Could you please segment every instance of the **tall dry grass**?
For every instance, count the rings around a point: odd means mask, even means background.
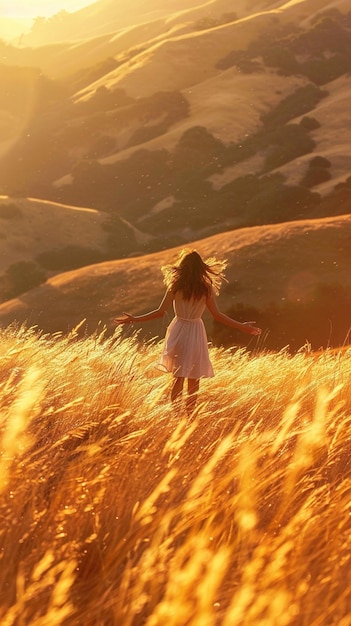
[[[116,335],[114,339],[40,336],[33,330],[8,328],[0,333],[1,490],[0,619],[1,626],[140,626],[289,626],[347,626],[351,624],[351,442],[351,353],[290,356],[286,353],[252,355],[242,350],[232,352],[211,348],[216,377],[202,383],[202,394],[194,418],[189,420],[182,406],[175,410],[168,401],[170,379],[153,368],[160,347]]]

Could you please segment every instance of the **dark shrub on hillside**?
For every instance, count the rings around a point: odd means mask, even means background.
[[[350,32],[347,23],[347,16],[341,14],[321,13],[317,18],[309,29],[301,32],[300,35],[291,42],[292,47],[301,54],[310,55],[316,57],[321,56],[326,52],[348,54],[350,47]]]
[[[72,111],[72,115],[88,115],[104,111],[113,110],[130,105],[136,101],[126,94],[124,90],[122,89],[109,90],[105,85],[101,85],[96,90],[94,94],[87,100],[75,103]],[[89,82],[83,82],[83,85],[89,84]],[[83,76],[84,81],[85,81],[85,77]]]
[[[205,127],[201,126],[194,126],[185,131],[180,138],[177,147],[180,149],[184,148],[188,148],[194,150],[204,150],[207,152],[215,152],[223,148],[222,142],[214,137]]]
[[[170,194],[170,186],[169,153],[165,150],[148,151],[143,149],[135,152],[127,159],[104,165],[94,161],[82,161],[72,169],[73,184],[67,189],[63,186],[59,191],[62,198],[71,203],[83,204],[125,217],[128,221],[132,221],[144,213],[148,206],[155,204],[162,198]]]
[[[213,190],[209,184],[199,178],[188,178],[188,184],[175,194],[175,202],[168,208],[155,215],[149,215],[142,223],[143,230],[152,233],[163,234],[171,230],[180,234],[187,228],[206,231],[207,234],[244,226],[295,220],[313,213],[320,200],[320,196],[302,187],[285,186],[283,177],[279,172],[268,176],[250,175],[240,177],[232,181],[217,191]]]
[[[218,60],[216,67],[224,70],[235,65],[239,66],[250,61],[254,63],[258,62],[262,66],[260,60],[269,49],[274,48],[281,48],[272,52],[271,60],[275,56],[278,61],[282,60],[283,65],[287,57],[291,56],[285,39],[286,38],[299,31],[298,27],[291,23],[283,24],[278,20],[273,18],[269,25],[261,33],[256,39],[253,39],[245,50],[232,50],[230,53]],[[262,1],[259,8],[262,9]],[[273,46],[272,42],[278,42]],[[267,2],[267,7],[271,3]]]
[[[163,120],[163,121],[157,124],[139,127],[135,132],[133,132],[129,140],[125,146],[130,147],[137,145],[145,143],[167,132],[169,125],[167,120]]]
[[[331,57],[318,59],[314,58],[307,61],[300,65],[300,72],[307,76],[312,81],[317,85],[323,85],[347,73],[351,70],[351,59],[345,54],[338,54]]]
[[[216,165],[220,163],[221,159],[225,154],[226,148],[222,142],[214,137],[205,127],[199,126],[195,126],[184,132],[174,150],[171,162],[173,170],[191,172],[197,170],[209,173],[215,171]]]
[[[320,128],[320,123],[315,118],[307,116],[305,116],[300,120],[300,124],[304,129],[308,131],[312,131],[317,129]]]
[[[335,190],[337,191],[346,189],[351,191],[351,176],[350,176],[344,181],[345,182],[339,183],[335,186]]]
[[[225,218],[229,218],[239,213],[244,221],[250,218],[247,208],[250,201],[272,188],[276,190],[282,185],[284,179],[281,174],[277,174],[265,176],[250,174],[245,176],[239,177],[227,184],[217,193],[218,199],[216,201],[217,211]]]
[[[311,28],[295,33],[291,33],[289,37],[272,39],[275,43],[270,43],[268,38],[262,42],[261,53],[264,62],[267,66],[276,68],[281,74],[302,74],[318,85],[325,84],[348,72],[351,66],[351,41],[349,28],[338,23],[335,19],[325,18]],[[306,59],[302,62],[297,61],[298,57]],[[246,51],[246,58],[250,53]]]
[[[300,183],[303,186],[310,188],[320,184],[326,182],[331,179],[331,175],[329,171],[324,168],[320,167],[314,167],[308,169],[305,174]]]
[[[296,158],[312,151],[315,146],[315,142],[301,125],[292,124],[278,128],[267,137],[271,147],[265,160],[264,170],[269,171],[278,167]]]
[[[137,120],[143,124],[133,132],[127,144],[128,146],[132,146],[144,143],[167,132],[171,125],[189,115],[189,103],[180,92],[175,91],[173,92],[159,92],[147,99],[144,99],[138,103],[140,111]],[[144,101],[144,106],[141,105]]]
[[[245,211],[247,223],[251,225],[257,225],[271,223],[277,223],[305,218],[314,211],[320,200],[319,194],[312,193],[304,187],[300,186],[292,186],[272,180],[271,184],[267,184],[263,190],[252,197],[247,203]]]
[[[293,94],[291,94],[283,99],[273,110],[262,116],[262,122],[266,125],[270,126],[281,125],[296,117],[303,115],[313,109],[320,100],[327,95],[327,92],[323,91],[314,85],[307,85],[297,89]]]
[[[41,284],[46,281],[46,274],[36,263],[29,261],[19,261],[8,268],[4,274],[2,299],[11,299]]]
[[[246,60],[247,56],[245,51],[241,50],[233,50],[224,57],[217,62],[215,66],[217,69],[224,70],[228,69],[239,64],[241,61]]]
[[[263,59],[264,63],[268,66],[275,67],[279,68],[280,73],[287,75],[297,73],[299,69],[299,65],[295,58],[294,54],[286,47],[286,45],[279,44],[266,48],[263,52]]]
[[[262,65],[260,62],[261,61],[250,59],[246,51],[242,50],[236,50],[230,52],[227,56],[219,60],[216,65],[216,69],[225,70],[231,67],[235,67],[241,72],[248,74],[256,72],[259,72],[263,70]]]
[[[178,91],[163,91],[154,93],[150,96],[138,99],[128,106],[120,108],[115,111],[110,111],[106,119],[107,128],[115,127],[122,130],[126,125],[133,125],[134,128],[142,127],[153,123],[158,124],[160,120],[169,126],[179,120],[183,119],[189,115],[189,103],[182,93]]]
[[[170,182],[169,181],[169,164],[170,156],[167,150],[162,149],[158,150],[149,151],[142,149],[133,153],[126,161],[117,163],[111,168],[114,176],[112,190],[111,207],[114,211],[119,201],[119,213],[129,221],[145,213],[146,207],[151,203],[155,204],[160,199],[169,193]],[[139,207],[137,211],[132,210],[130,207],[136,203]]]
[[[266,151],[267,157],[271,156],[271,161],[264,170],[272,169],[300,155],[311,151],[315,146],[314,141],[309,135],[310,128],[307,128],[308,124],[292,124],[281,124],[265,126],[252,135],[246,138],[239,144],[229,144],[226,148],[224,155],[221,156],[220,165],[223,166],[242,161],[259,152]]]
[[[327,158],[317,155],[310,160],[309,167],[312,168],[329,168],[331,167],[331,163]]]
[[[310,160],[309,166],[300,184],[304,186],[309,188],[327,181],[331,179],[331,175],[328,169],[331,165],[330,161],[324,157],[316,156]]]
[[[44,268],[47,270],[56,271],[65,271],[100,262],[104,260],[104,256],[100,251],[80,246],[69,245],[58,250],[53,250],[44,252],[37,256],[35,260]]]
[[[139,114],[143,116],[143,120],[147,122],[153,119],[157,119],[159,116],[164,115],[169,125],[188,116],[190,109],[189,103],[181,91],[162,91],[161,92],[157,92],[146,98],[141,98],[136,104]]]
[[[338,183],[332,192],[322,198],[322,199],[316,210],[314,217],[328,217],[332,216],[350,214],[351,198],[351,184],[346,183]],[[350,240],[350,251],[351,249],[351,238]]]

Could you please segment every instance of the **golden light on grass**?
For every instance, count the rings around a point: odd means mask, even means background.
[[[123,338],[119,333],[107,340],[102,335],[79,339],[74,332],[69,337],[40,335],[34,330],[8,328],[0,333],[1,497],[0,564],[0,620],[2,625],[122,626],[253,626],[337,626],[351,624],[350,587],[350,494],[351,350],[314,356],[302,353],[290,357],[286,352],[253,354],[210,348],[216,376],[201,384],[202,395],[192,420],[188,419],[183,406],[173,407],[169,401],[169,379],[152,368],[161,347],[153,343],[139,345],[137,337]]]

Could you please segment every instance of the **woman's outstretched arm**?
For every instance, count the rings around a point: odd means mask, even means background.
[[[158,308],[147,313],[140,315],[135,316],[128,313],[123,313],[123,316],[115,318],[113,321],[117,324],[121,324],[137,322],[142,322],[147,321],[158,318],[163,316],[170,307],[172,303],[173,299],[172,293],[168,290],[167,290]]]
[[[235,328],[243,332],[253,335],[260,335],[262,331],[259,327],[254,326],[255,322],[244,322],[242,323],[236,320],[221,312],[218,306],[216,301],[214,292],[213,291],[207,301],[207,307],[214,319],[219,322],[232,328]]]

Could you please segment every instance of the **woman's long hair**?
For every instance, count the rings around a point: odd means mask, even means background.
[[[163,266],[161,270],[164,276],[164,282],[167,288],[174,294],[180,290],[185,300],[193,299],[197,300],[204,296],[209,297],[212,287],[217,294],[223,279],[225,281],[224,272],[227,265],[226,261],[219,261],[213,257],[203,260],[197,251],[183,250],[180,255],[176,264]]]

